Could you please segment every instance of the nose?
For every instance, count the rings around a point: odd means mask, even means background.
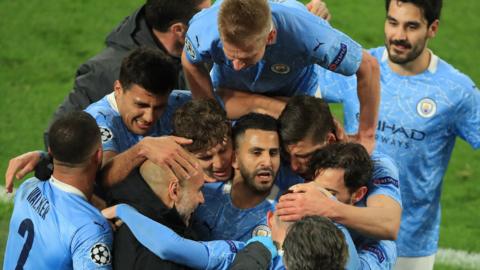
[[[261,163],[262,166],[263,164],[263,167],[270,168],[272,168],[272,158],[273,158],[269,153],[265,153],[263,156]]]
[[[300,163],[294,158],[291,158],[290,165],[291,165],[291,169],[295,172],[298,172],[300,167]]]
[[[200,192],[199,204],[203,204],[205,201],[203,193],[204,192]]]
[[[395,31],[394,39],[397,40],[406,40],[406,33],[405,29],[401,27],[397,27]]]
[[[237,59],[233,59],[235,60],[232,60],[232,63],[234,70],[238,71],[244,68],[247,65],[242,61]]]
[[[224,163],[222,159],[219,155],[214,155],[212,159],[212,164],[214,169],[219,169],[223,168]]]
[[[155,117],[155,113],[153,109],[151,107],[150,109],[146,109],[143,115],[143,120],[146,122],[150,123],[154,121]]]

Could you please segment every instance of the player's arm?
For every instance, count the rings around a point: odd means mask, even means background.
[[[108,270],[112,269],[112,251],[113,235],[110,226],[106,220],[97,219],[93,222],[89,222],[77,230],[70,243],[70,249],[72,253],[72,265],[75,270],[99,269]]]
[[[101,172],[101,176],[102,184],[106,187],[110,187],[126,178],[133,169],[137,167],[147,159],[159,165],[169,165],[167,166],[183,169],[188,173],[188,168],[195,166],[188,152],[181,147],[181,144],[186,144],[191,143],[191,140],[179,137],[171,136],[164,136],[162,137],[146,137],[132,147],[122,153],[106,150],[103,153],[103,166]]]
[[[372,153],[375,146],[375,134],[378,118],[378,111],[380,100],[380,72],[379,65],[376,59],[367,52],[363,51],[361,63],[356,73],[357,79],[357,94],[360,104],[360,112],[359,127],[357,136],[358,142],[365,146],[369,153]]]
[[[237,119],[249,113],[258,113],[267,114],[277,119],[286,105],[287,99],[282,97],[269,97],[253,93],[223,88],[217,90],[217,94],[222,100],[224,104],[224,108],[227,113],[227,117],[230,119]]]
[[[194,98],[214,98],[212,82],[208,71],[205,66],[201,62],[196,64],[189,62],[191,61],[187,58],[185,49],[182,54],[181,59],[182,65],[186,80],[191,90],[192,96]]]
[[[133,208],[125,204],[121,204],[105,209],[101,212],[106,218],[111,219],[117,217],[127,224],[137,240],[143,245],[156,255],[165,260],[169,260],[196,269],[207,269],[209,258],[209,254],[205,245],[199,242],[183,238],[167,227],[154,221],[138,212]]]

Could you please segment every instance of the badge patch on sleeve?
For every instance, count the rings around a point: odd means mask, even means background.
[[[111,264],[111,257],[112,259],[111,253],[107,245],[103,243],[97,243],[91,248],[90,253],[91,260],[96,264],[102,266]]]
[[[196,60],[197,58],[195,50],[189,38],[187,37],[185,40],[185,45],[184,47],[185,51],[188,55],[191,60]]]
[[[399,183],[398,180],[394,179],[390,177],[382,177],[384,178],[379,178],[375,179],[372,181],[374,185],[393,185],[398,188],[399,187]]]
[[[334,71],[337,69],[337,68],[342,62],[347,53],[347,45],[346,45],[343,43],[340,44],[340,49],[338,53],[335,57],[331,63],[328,67],[329,70]]]
[[[256,226],[252,232],[252,237],[259,236],[271,236],[271,231],[269,227],[265,225],[258,225],[257,228]]]
[[[374,246],[363,246],[362,249],[372,253],[376,256],[380,264],[381,263],[385,260],[385,255],[384,253],[381,249]]]
[[[113,134],[111,130],[105,127],[100,127],[100,131],[102,143],[108,142],[109,141],[113,138]]]

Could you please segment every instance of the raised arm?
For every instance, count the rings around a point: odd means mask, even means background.
[[[214,98],[212,82],[210,76],[206,67],[202,64],[194,64],[189,61],[187,57],[185,51],[187,48],[183,52],[181,58],[183,69],[185,76],[187,82],[191,90],[192,96],[194,98]]]

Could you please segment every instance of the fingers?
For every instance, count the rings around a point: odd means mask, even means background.
[[[168,136],[172,139],[178,144],[183,145],[187,144],[191,144],[193,141],[190,139],[182,137],[176,136],[172,136],[174,135],[170,136]]]
[[[108,207],[102,210],[101,212],[103,216],[107,219],[112,219],[116,217],[116,205],[114,206]]]

